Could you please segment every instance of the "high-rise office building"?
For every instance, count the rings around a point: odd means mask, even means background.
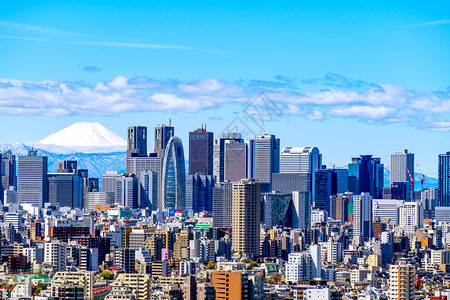
[[[224,133],[220,139],[215,141],[214,148],[214,162],[213,173],[219,182],[223,182],[227,180],[234,181],[247,177],[247,145],[242,138],[241,133]]]
[[[72,173],[76,172],[77,168],[77,161],[75,160],[65,160],[61,161],[58,161],[57,173]]]
[[[158,182],[159,177],[159,173],[154,171],[141,171],[139,178],[139,189],[140,189],[138,197],[138,207],[141,208],[149,207],[153,210],[158,210],[158,194],[159,186]]]
[[[310,194],[310,177],[309,173],[274,173],[272,179],[272,190],[277,192],[284,193],[291,193],[294,191],[300,191],[304,192],[308,191]]]
[[[138,200],[138,178],[133,174],[124,174],[117,178],[116,204],[129,208],[137,208]]]
[[[420,201],[424,210],[424,218],[433,219],[434,217],[434,213],[436,205],[437,207],[438,197],[438,193],[439,195],[438,189],[433,188],[429,188],[422,191],[421,192],[421,201]]]
[[[142,172],[155,172],[157,177],[158,187],[161,187],[162,183],[162,156],[159,156],[155,153],[151,153],[146,157],[126,157],[126,173],[131,174],[135,174],[138,179],[141,180],[140,175],[141,177]],[[162,203],[161,188],[157,188],[157,201],[151,204],[154,210],[162,208]],[[139,189],[138,198],[139,207],[145,207],[144,203],[148,200],[144,197],[147,195],[140,193],[144,190]]]
[[[415,299],[415,265],[410,263],[405,259],[399,259],[399,263],[396,265],[389,265],[389,299],[394,300],[404,300]]]
[[[1,168],[0,172],[1,178],[1,183],[3,187],[3,190],[8,190],[9,186],[16,186],[16,162],[15,157],[12,153],[11,150],[7,150],[0,154],[1,162]]]
[[[280,139],[276,138],[275,135],[263,134],[265,135],[258,135],[253,139],[251,141],[249,151],[249,160],[252,163],[250,172],[251,178],[257,178],[261,188],[261,192],[270,192],[272,189],[272,173],[279,173],[280,167]]]
[[[47,174],[48,162],[48,158],[45,156],[37,156],[37,150],[32,150],[28,152],[28,156],[19,156],[18,161],[18,199],[19,203],[26,203],[38,205],[41,208],[48,198]]]
[[[340,193],[345,193],[348,189],[348,169],[318,169],[315,173],[315,202],[313,203],[314,207],[328,212],[331,217],[330,197],[335,196]]]
[[[127,145],[127,157],[143,157],[147,156],[147,127],[143,126],[128,126]]]
[[[213,223],[214,227],[223,228],[231,228],[232,224],[232,212],[233,190],[233,184],[230,182],[219,182],[221,183],[216,183],[213,189]]]
[[[91,210],[95,210],[95,206],[98,205],[115,205],[115,194],[111,192],[89,192],[87,195],[86,207],[84,208]]]
[[[189,210],[193,210],[195,212],[212,212],[213,206],[213,188],[215,183],[215,179],[213,175],[194,174],[196,175],[187,175],[186,182],[186,204],[185,209]]]
[[[88,207],[88,203],[87,198],[89,193],[95,192],[99,192],[99,179],[97,178],[91,178],[83,177],[83,207],[86,208]]]
[[[406,192],[404,196],[405,198],[400,200],[411,201],[412,192],[413,190],[411,184],[411,177],[414,178],[414,153],[409,153],[406,149],[401,152],[391,154],[391,159],[390,182],[392,187],[394,183],[405,183]]]
[[[48,183],[48,203],[57,203],[61,207],[66,207],[83,208],[83,179],[76,173],[50,173],[47,175]]]
[[[107,171],[106,174],[102,174],[102,192],[110,192],[114,193],[115,197],[116,200],[117,198],[117,194],[116,196],[117,190],[117,184],[118,178],[122,176],[120,175],[118,171]]]
[[[418,228],[422,228],[423,224],[423,208],[420,202],[407,202],[397,207],[398,222],[398,226],[405,230],[405,232],[414,233]]]
[[[168,209],[185,209],[186,186],[185,163],[183,146],[180,138],[173,136],[168,142],[165,150],[162,169],[162,188],[163,208]]]
[[[232,218],[233,237],[232,238],[232,248],[237,252],[243,255],[247,255],[250,257],[255,257],[259,256],[260,250],[260,186],[257,180],[253,179],[242,179],[238,182],[233,184]]]
[[[269,193],[265,193],[261,195],[262,213],[262,219],[264,226],[264,228],[269,229],[273,228],[274,226],[281,227],[287,227],[291,228],[292,226],[293,207],[292,194],[284,194],[277,192],[273,192]]]
[[[439,187],[438,200],[438,206],[445,207],[450,206],[450,151],[445,154],[440,154],[438,158],[439,159],[438,170],[438,183]]]
[[[292,228],[300,228],[304,229],[310,227],[311,219],[311,197],[309,191],[292,191]]]
[[[282,149],[280,157],[280,173],[308,173],[310,177],[310,190],[313,204],[315,200],[315,178],[316,178],[315,174],[317,170],[322,168],[322,155],[317,147],[286,147]]]
[[[337,220],[341,220],[343,224],[348,221],[348,217],[349,199],[349,195],[342,194],[338,194],[336,197],[336,215],[331,217],[333,217]]]
[[[213,154],[214,136],[212,132],[207,132],[206,127],[201,126],[203,127],[189,133],[189,175],[199,174],[208,175],[213,175]]]
[[[362,193],[359,195],[353,195],[353,236],[358,239],[365,240],[363,241],[370,239],[372,236],[372,211],[373,207],[372,202],[372,196],[368,193]]]
[[[174,135],[174,128],[175,127],[171,126],[171,122],[169,122],[169,127],[164,124],[160,126],[155,127],[154,134],[154,153],[158,153],[157,154],[158,157],[162,157],[164,154],[164,152],[169,141]]]
[[[385,165],[381,164],[380,158],[373,158],[372,155],[362,155],[359,157],[352,158],[352,162],[348,166],[348,185],[349,191],[355,194],[366,193],[370,193],[372,197],[377,199],[381,199],[383,194],[384,178],[384,166]]]

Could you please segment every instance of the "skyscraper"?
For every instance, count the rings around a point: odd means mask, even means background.
[[[75,160],[65,160],[61,161],[58,161],[58,164],[57,173],[74,173],[77,169],[77,161]]]
[[[300,228],[304,229],[310,227],[311,219],[311,204],[310,195],[309,191],[292,191],[292,203],[293,201],[292,210],[292,228]]]
[[[367,240],[372,237],[372,208],[373,210],[372,201],[372,196],[368,193],[363,192],[359,195],[353,195],[353,236],[358,239]]]
[[[37,156],[37,150],[30,150],[27,156],[19,156],[18,161],[18,199],[19,203],[26,203],[38,205],[41,208],[48,198],[47,174],[48,162],[48,158],[45,156]]]
[[[158,182],[159,173],[154,171],[141,171],[139,178],[139,184],[138,207],[141,208],[148,207],[153,210],[157,210],[158,200],[159,180]]]
[[[83,179],[76,173],[50,173],[47,175],[48,181],[48,203],[56,203],[63,207],[63,206],[67,207],[82,208],[83,206]]]
[[[219,182],[221,183],[216,183],[213,189],[213,221],[214,227],[223,228],[231,228],[232,224],[232,211],[233,189],[233,184],[230,182]]]
[[[309,173],[310,179],[310,185],[311,199],[314,204],[315,198],[315,171],[322,168],[322,155],[317,147],[286,147],[281,151],[280,160],[280,173]]]
[[[205,127],[201,126],[203,127],[189,133],[189,174],[191,175],[196,174],[213,175],[213,154],[214,136],[212,132],[207,132]]]
[[[264,135],[257,135],[252,141],[250,150],[249,148],[252,163],[251,167],[252,169],[251,173],[253,178],[258,179],[259,185],[260,183],[261,192],[270,192],[272,188],[272,173],[279,173],[280,167],[280,140],[273,135],[266,134]]]
[[[121,205],[128,208],[137,208],[138,200],[138,178],[133,174],[124,174],[117,178],[116,204]]]
[[[396,183],[405,183],[406,193],[403,200],[411,201],[411,196],[412,191],[411,180],[409,174],[414,178],[414,153],[409,153],[406,149],[401,152],[397,153],[391,153],[391,160],[390,181],[391,187]]]
[[[3,201],[4,191],[8,191],[10,186],[16,186],[16,164],[15,157],[10,150],[5,150],[2,155],[0,152],[1,163],[0,176],[1,180],[0,193],[0,200]]]
[[[214,176],[212,175],[194,174],[196,175],[187,175],[186,182],[186,204],[185,209],[192,210],[195,212],[212,212],[213,204],[213,189],[215,182]]]
[[[224,133],[220,139],[215,141],[214,152],[214,174],[217,178],[218,182],[222,182],[227,180],[234,181],[247,177],[247,145],[242,138],[241,133]]]
[[[330,205],[330,197],[335,196],[339,193],[343,193],[347,192],[348,188],[348,169],[320,169],[315,171],[315,198],[314,207],[319,209],[328,211],[330,217],[331,212]]]
[[[439,187],[438,200],[438,206],[446,206],[444,207],[450,206],[450,151],[445,154],[439,154],[438,175],[438,183]]]
[[[143,157],[147,156],[147,127],[143,126],[128,126],[127,145],[127,157]]]
[[[250,257],[258,257],[260,250],[260,186],[257,180],[253,179],[242,179],[238,182],[233,184],[232,220],[233,235],[232,240],[232,247],[234,250],[242,255],[247,255]]]
[[[174,136],[174,127],[171,126],[171,122],[169,122],[169,127],[164,124],[160,126],[155,127],[154,134],[154,153],[158,153],[157,154],[158,157],[162,157],[164,154],[165,149],[170,139],[170,138]]]
[[[381,163],[380,158],[373,158],[372,155],[360,155],[360,157],[352,158],[352,162],[348,166],[348,183],[349,191],[355,194],[366,193],[370,193],[373,198],[380,199],[382,198],[382,195],[384,183],[384,165]]]
[[[185,163],[183,146],[180,138],[173,136],[169,141],[165,149],[162,170],[162,186],[163,208],[168,209],[185,209],[186,186]]]

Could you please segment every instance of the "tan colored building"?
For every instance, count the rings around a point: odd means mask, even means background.
[[[257,180],[253,179],[242,179],[238,182],[233,184],[232,217],[232,226],[233,230],[232,243],[232,248],[238,253],[242,255],[247,255],[251,257],[259,256],[260,250],[260,186]]]
[[[136,298],[129,287],[124,285],[120,283],[115,282],[111,287],[111,291],[110,292],[105,298],[105,300],[136,300]]]
[[[151,276],[147,274],[119,274],[116,281],[118,284],[129,287],[135,296],[137,300],[145,300],[150,299],[151,289],[150,291]]]
[[[249,291],[248,274],[239,272],[212,272],[212,283],[215,289],[215,299],[231,300],[240,299],[249,299]]]
[[[369,266],[370,267],[377,267],[377,268],[381,266],[381,256],[376,254],[372,254],[368,256],[366,262]]]
[[[83,298],[86,299],[92,299],[93,297],[94,276],[94,272],[89,272],[57,272],[54,276],[51,282],[51,293],[52,297],[58,297],[62,299],[66,297],[68,293],[79,293],[78,288],[82,288]]]
[[[189,239],[190,235],[189,231],[185,230],[182,230],[176,238],[176,240],[174,244],[173,258],[178,259],[189,259]]]
[[[389,269],[390,278],[389,281],[389,299],[393,300],[394,299],[398,300],[405,299],[415,299],[415,289],[414,285],[415,275],[415,266],[409,263],[405,260],[400,260],[397,265],[391,265]]]

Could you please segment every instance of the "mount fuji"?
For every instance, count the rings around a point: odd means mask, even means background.
[[[43,155],[48,157],[48,172],[57,172],[57,160],[77,160],[79,169],[89,169],[89,177],[99,178],[108,171],[114,171],[125,172],[126,148],[126,141],[122,138],[102,125],[98,123],[77,122],[61,130],[46,137],[38,142],[25,144],[20,142],[9,143],[0,145],[0,151],[4,151],[10,149],[13,154],[17,156],[25,156],[33,148],[38,151],[38,155]]]
[[[71,153],[75,152],[92,153],[107,152],[124,151],[126,148],[126,141],[122,138],[99,123],[77,122],[61,130],[46,137],[35,144],[36,146],[52,152],[63,153]]]

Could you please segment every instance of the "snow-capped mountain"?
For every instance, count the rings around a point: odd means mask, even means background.
[[[92,123],[88,122],[77,122],[61,130],[46,137],[38,142],[32,143],[37,147],[51,152],[60,153],[70,153],[79,152],[88,153],[111,152],[124,151],[126,148],[126,141],[122,138],[102,125],[96,122]]]

